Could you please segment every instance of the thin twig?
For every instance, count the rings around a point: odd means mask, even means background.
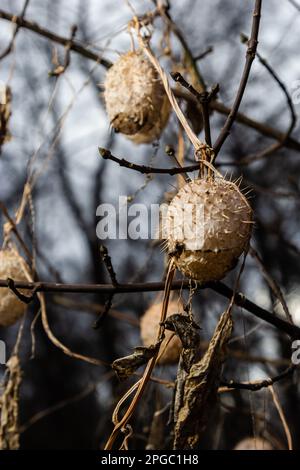
[[[114,375],[114,371],[109,371],[102,376],[100,380],[96,383],[89,384],[86,388],[75,395],[58,402],[51,406],[36,413],[27,421],[20,426],[20,433],[24,433],[32,426],[41,420],[64,408],[69,405],[77,402],[81,400],[90,394],[94,392],[101,383],[102,382],[109,379]]]
[[[146,367],[143,375],[138,384],[136,392],[127,410],[121,420],[116,423],[114,429],[106,443],[105,450],[109,450],[112,449],[114,443],[120,431],[121,431],[125,428],[132,416],[139,402],[150,379],[151,375],[156,363],[159,352],[159,347],[156,354],[151,358]],[[164,288],[164,295],[160,320],[157,336],[157,342],[160,342],[163,336],[164,330],[164,323],[166,318],[170,295],[172,282],[175,272],[174,262],[171,259],[169,266]]]
[[[169,10],[170,10],[170,6],[168,2],[164,5],[157,5],[157,1],[154,1],[163,19],[170,28],[179,41],[184,51],[185,55],[184,59],[190,69],[196,80],[201,91],[206,91],[206,85],[197,65],[197,59],[194,58],[190,48],[182,32],[178,26],[173,20]]]
[[[109,274],[111,281],[114,286],[117,286],[118,284],[115,271],[112,264],[111,257],[109,256],[107,248],[103,245],[101,245],[100,248],[100,254],[103,261]],[[105,320],[112,306],[114,294],[112,293],[111,293],[105,303],[103,309],[98,316],[98,317],[93,326],[94,329],[98,329]]]
[[[274,314],[267,311],[263,309],[252,302],[246,298],[241,293],[237,293],[235,297],[235,304],[240,306],[250,312],[256,316],[278,328],[280,330],[284,331],[294,339],[294,334],[299,335],[300,328],[287,322]],[[219,293],[227,298],[231,298],[232,294],[232,289],[228,288],[224,283],[218,282],[210,286],[214,291]]]
[[[257,121],[242,113],[238,112],[236,116],[236,121],[245,126],[255,130],[264,136],[280,141],[284,139],[285,134],[282,132],[264,123]],[[217,100],[210,102],[210,108],[214,110],[223,115],[228,116],[231,112],[231,108],[226,106],[221,102]],[[180,89],[174,89],[173,91],[175,96],[184,100],[193,103],[196,107],[198,104],[196,98],[190,94]],[[292,149],[300,153],[300,143],[290,136],[285,142],[284,147]]]
[[[97,62],[103,66],[108,69],[112,65],[110,61],[82,46],[79,42],[75,41],[70,42],[70,38],[61,36],[47,29],[40,26],[35,22],[30,21],[18,16],[8,13],[0,8],[0,19],[2,19],[13,22],[20,28],[24,28],[32,31],[46,38],[63,46],[69,46],[71,50],[78,53],[87,58]]]
[[[30,262],[32,260],[32,256],[29,249],[25,243],[19,232],[16,224],[12,217],[10,215],[6,207],[2,201],[0,201],[0,208],[8,221],[9,225],[9,230],[7,230],[5,234],[4,232],[4,237],[6,237],[6,234],[7,236],[10,229],[13,232],[21,246],[25,253],[27,257]]]
[[[165,150],[166,154],[172,158],[176,164],[178,168],[183,168],[182,165],[176,156],[175,150],[171,147],[170,146],[166,146]],[[180,175],[184,178],[185,182],[190,182],[192,181],[190,177],[186,174],[188,173],[183,173]]]
[[[290,323],[293,323],[293,319],[291,315],[283,294],[280,288],[280,287],[276,281],[268,272],[265,266],[264,265],[263,261],[257,252],[254,248],[250,246],[249,251],[250,255],[255,259],[262,271],[263,275],[265,278],[272,291],[280,302],[287,319]]]
[[[212,146],[211,138],[209,110],[209,103],[216,98],[216,96],[219,90],[219,85],[215,85],[212,89],[210,93],[206,91],[199,93],[191,84],[190,85],[179,72],[170,73],[174,81],[179,83],[185,88],[196,98],[199,103],[201,107],[203,121],[204,125],[205,137],[206,144],[210,147]]]
[[[0,9],[0,18],[9,21],[14,22],[21,27],[32,31],[52,41],[65,46],[69,43],[69,38],[60,36],[51,31],[43,28],[36,23],[23,19],[19,16],[13,15]],[[241,113],[237,113],[235,120],[251,128],[268,137],[278,140],[282,140],[284,134],[268,125],[259,122]],[[98,63],[108,69],[112,66],[112,63],[108,60],[84,47],[78,41],[73,41],[70,48],[72,51]],[[210,104],[211,108],[219,113],[227,116],[231,113],[231,109],[219,101],[215,101]],[[290,138],[285,142],[285,146],[300,152],[300,142],[298,142],[294,139]],[[193,100],[193,97],[188,96],[185,92],[183,95],[181,91],[174,90],[175,95],[180,96],[188,101]]]
[[[196,152],[202,150],[205,146],[203,142],[198,138],[189,124],[176,99],[172,89],[169,82],[168,77],[166,73],[155,56],[150,47],[149,41],[142,37],[139,30],[139,25],[137,32],[140,46],[147,57],[156,70],[163,84],[164,88],[169,100],[172,107],[177,117],[184,129],[186,133]]]
[[[7,281],[7,285],[8,287],[19,300],[24,303],[27,304],[31,303],[34,299],[36,295],[37,290],[39,286],[38,282],[33,290],[32,288],[30,295],[28,296],[27,296],[22,293],[16,288],[14,280],[10,278],[8,278]]]
[[[48,320],[46,306],[45,297],[43,293],[39,293],[38,296],[40,304],[41,310],[41,317],[44,330],[50,341],[59,349],[63,351],[63,353],[75,359],[81,360],[88,363],[99,366],[110,366],[110,364],[102,360],[83,355],[72,351],[67,347],[59,340],[56,337],[53,333],[50,327]]]

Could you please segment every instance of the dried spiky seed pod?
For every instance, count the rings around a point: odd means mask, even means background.
[[[104,96],[108,115],[112,126],[115,130],[124,134],[130,139],[136,143],[146,143],[151,142],[159,137],[168,120],[170,109],[169,101],[164,89],[163,85],[154,67],[141,51],[136,52],[129,52],[120,56],[116,63],[108,70],[105,81],[104,88]]]
[[[140,327],[141,329],[141,337],[144,345],[148,347],[156,343],[162,307],[162,302],[158,303],[154,303],[145,313],[141,319]],[[170,339],[173,334],[172,332],[165,330],[165,338],[161,345],[160,351],[164,351],[158,361],[158,364],[177,364],[182,348],[182,344],[178,336],[174,335],[170,341]],[[175,313],[183,312],[183,308],[182,303],[172,300],[168,306],[167,317]]]
[[[246,198],[235,183],[227,181],[221,177],[206,179],[198,179],[188,183],[181,188],[170,204],[163,225],[163,231],[169,253],[173,253],[177,268],[185,275],[202,283],[222,279],[236,264],[239,257],[248,246],[251,234],[252,224],[252,210]]]
[[[3,279],[11,278],[15,281],[20,281],[27,282],[28,280],[25,272],[29,272],[29,268],[26,263],[15,251],[9,249],[0,250],[0,278]],[[10,326],[19,320],[24,314],[27,307],[25,303],[18,299],[16,295],[8,289],[2,288],[0,291],[0,326]],[[26,294],[26,290],[20,288],[20,292]]]
[[[274,450],[274,449],[267,439],[261,438],[245,437],[247,438],[242,439],[234,448],[233,450],[247,450],[245,451],[252,450],[260,450],[258,451],[265,450]]]

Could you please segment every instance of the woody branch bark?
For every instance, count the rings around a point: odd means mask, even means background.
[[[106,59],[92,51],[79,44],[77,41],[71,40],[67,37],[60,36],[51,31],[47,29],[42,27],[36,23],[26,19],[21,16],[17,16],[6,12],[4,10],[0,10],[0,19],[8,20],[16,24],[18,28],[24,28],[36,33],[46,38],[63,46],[67,47],[71,50],[78,53],[87,58],[97,62],[102,65],[106,68],[108,68],[112,65],[110,61]]]

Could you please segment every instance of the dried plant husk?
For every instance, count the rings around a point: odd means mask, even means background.
[[[252,450],[274,450],[274,449],[270,443],[270,442],[263,438],[257,437],[256,438],[252,437],[247,437],[243,439],[234,447],[233,451],[234,450],[247,450],[245,451]]]
[[[147,348],[156,343],[159,326],[162,305],[161,301],[149,307],[148,309],[142,317],[140,326],[141,330],[141,337],[144,344]],[[164,351],[158,360],[158,364],[177,364],[182,348],[182,343],[178,336],[171,332],[166,330],[165,333],[165,338],[161,344],[160,351]],[[183,308],[182,303],[174,300],[171,300],[168,306],[167,317],[168,317],[177,312],[183,312]]]
[[[168,120],[170,112],[170,107],[169,100],[165,92],[164,87],[154,67],[141,51],[134,51],[122,55],[108,71],[106,77],[104,87],[104,96],[107,112],[112,126],[116,131],[126,135],[129,139],[138,144],[151,142],[159,137]]]

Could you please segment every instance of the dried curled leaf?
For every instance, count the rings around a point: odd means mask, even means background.
[[[115,371],[117,375],[120,380],[126,380],[130,376],[141,366],[145,364],[154,356],[157,351],[159,347],[159,343],[155,345],[148,347],[136,347],[131,355],[120,358],[116,360],[112,363],[112,367]]]
[[[219,384],[222,365],[225,359],[226,351],[226,345],[231,335],[233,324],[231,316],[230,309],[223,313],[216,327],[215,331],[205,355],[199,360],[193,363],[188,373],[184,377],[183,383],[181,383],[181,388],[177,389],[178,396],[175,399],[176,406],[175,425],[174,449],[195,449],[199,443],[202,434],[207,424],[209,416],[217,400],[217,392]]]
[[[1,148],[4,143],[10,140],[11,136],[8,129],[8,125],[11,114],[11,92],[9,87],[0,87],[0,154],[1,152]]]

